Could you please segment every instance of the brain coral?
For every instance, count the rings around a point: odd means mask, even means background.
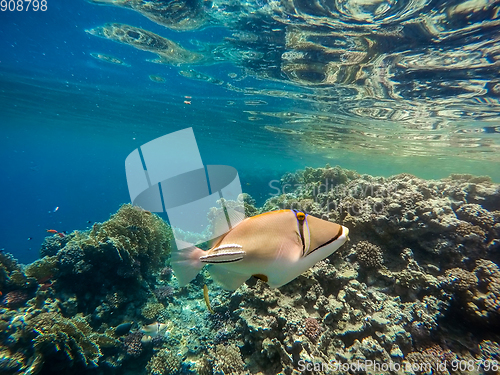
[[[356,256],[359,263],[365,267],[370,268],[375,268],[380,267],[383,263],[383,257],[381,248],[367,241],[359,241],[355,246]]]

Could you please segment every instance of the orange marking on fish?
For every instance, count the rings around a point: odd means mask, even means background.
[[[59,232],[58,231],[53,229],[48,229],[50,230],[46,230],[46,232],[55,234]]]

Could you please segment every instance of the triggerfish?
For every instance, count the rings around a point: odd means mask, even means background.
[[[276,288],[288,283],[307,270],[319,261],[329,256],[348,240],[349,230],[344,226],[317,218],[296,210],[280,210],[266,213],[245,219],[235,226],[219,239],[211,249],[207,251],[202,250],[192,245],[172,253],[172,268],[181,286],[188,284],[206,264],[210,265],[209,271],[212,278],[227,290],[235,290],[248,279],[253,276],[268,283],[270,287]]]

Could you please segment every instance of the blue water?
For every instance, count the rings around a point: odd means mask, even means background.
[[[381,120],[369,115],[348,123],[357,116],[344,112],[342,103],[336,107],[334,93],[316,92],[313,99],[299,100],[295,94],[308,94],[319,88],[256,75],[234,61],[192,68],[228,83],[231,73],[243,79],[234,83],[241,90],[230,90],[227,86],[183,77],[177,72],[190,68],[155,64],[145,60],[154,58],[154,54],[90,35],[84,31],[108,22],[127,23],[159,34],[191,49],[196,49],[190,42],[194,39],[201,43],[222,43],[232,33],[222,26],[180,32],[167,29],[130,10],[78,1],[48,0],[48,11],[0,12],[0,123],[2,134],[0,173],[2,177],[1,191],[3,200],[0,221],[0,248],[12,253],[23,263],[35,260],[47,229],[70,231],[88,227],[97,221],[104,221],[122,204],[130,201],[125,176],[124,162],[127,155],[142,144],[165,134],[193,126],[204,164],[228,164],[238,169],[244,190],[261,204],[273,191],[268,184],[285,173],[309,166],[320,167],[328,163],[374,175],[388,175],[405,172],[425,178],[443,178],[452,173],[470,173],[489,176],[496,181],[500,181],[497,133],[487,134],[481,129],[499,126],[499,120],[483,119],[474,124],[470,113],[459,123],[438,129],[433,137],[461,136],[460,129],[470,133],[470,143],[478,143],[477,149],[459,148],[451,141],[434,149],[426,146],[428,130],[416,128],[407,144],[404,137],[391,137],[393,127],[400,121],[396,118]],[[496,115],[498,101],[495,95],[476,95],[480,107]],[[119,58],[129,66],[120,66],[93,58],[90,53],[100,53]],[[358,143],[355,132],[331,130],[338,120],[344,129],[366,129],[365,139]],[[148,75],[161,75],[165,80],[164,84],[151,81]],[[258,89],[283,91],[290,95],[272,95]],[[296,134],[279,132],[283,129],[299,130]],[[413,147],[417,149],[414,154],[401,156]],[[317,114],[327,115],[331,118],[315,120]],[[385,138],[371,136],[379,131]],[[332,95],[332,103],[325,99],[325,95]],[[371,107],[353,99],[359,106]],[[300,128],[307,121],[307,130]]]

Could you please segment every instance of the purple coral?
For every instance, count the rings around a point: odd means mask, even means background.
[[[163,301],[170,299],[173,295],[174,294],[174,290],[171,286],[165,285],[166,286],[161,286],[155,289],[154,293],[158,300]]]
[[[173,274],[173,271],[171,267],[164,267],[164,268],[160,270],[160,276],[161,278],[169,280]]]
[[[304,321],[303,327],[304,333],[311,341],[316,342],[321,335],[323,329],[316,318],[306,318]]]
[[[28,294],[26,291],[22,290],[15,290],[10,292],[5,295],[3,300],[3,304],[9,308],[16,308],[24,305],[29,298]]]
[[[123,340],[123,344],[127,354],[130,356],[135,357],[139,357],[142,352],[143,348],[141,340],[143,336],[144,335],[140,332],[135,332],[127,335]]]

